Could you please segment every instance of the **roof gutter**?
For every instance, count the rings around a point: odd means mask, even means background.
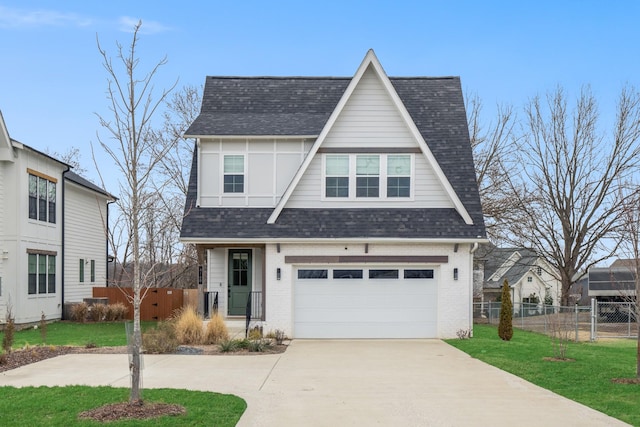
[[[221,239],[209,238],[180,238],[179,241],[184,244],[255,244],[284,243],[313,244],[322,243],[326,244],[337,243],[360,243],[364,242],[373,243],[377,242],[382,243],[397,243],[401,244],[418,243],[440,243],[444,244],[459,243],[470,243],[477,247],[479,243],[489,243],[488,239],[482,237],[461,239],[457,238],[379,238],[360,237],[356,238],[276,238],[267,237],[263,238],[225,238]]]

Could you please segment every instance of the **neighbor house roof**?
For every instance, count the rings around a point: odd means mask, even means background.
[[[519,281],[533,268],[537,266],[539,256],[532,250],[524,248],[499,248],[490,245],[486,246],[483,245],[483,250],[477,255],[485,260],[484,269],[484,275],[485,279],[483,287],[487,289],[497,289],[501,288],[505,279],[508,281],[509,285],[514,285]]]
[[[228,235],[234,235],[232,221],[220,222],[220,218],[234,218],[233,224],[259,224],[251,234],[256,237],[292,236],[292,230],[297,227],[300,237],[333,236],[332,226],[343,238],[345,234],[355,234],[359,237],[394,237],[403,236],[417,238],[486,238],[475,174],[460,81],[459,77],[391,77],[390,82],[454,191],[473,221],[472,225],[466,224],[455,209],[296,209],[284,208],[275,224],[266,224],[269,216],[264,213],[273,209],[202,208],[196,207],[197,187],[197,157],[194,152],[192,171],[181,235],[183,239]],[[201,113],[184,135],[188,137],[245,136],[319,136],[352,79],[329,77],[216,77],[206,77]],[[326,215],[331,215],[332,225],[306,222],[305,218],[321,219]],[[353,225],[377,217],[376,223]],[[250,228],[240,227],[244,234],[249,233]],[[382,212],[395,212],[396,216],[386,215]]]

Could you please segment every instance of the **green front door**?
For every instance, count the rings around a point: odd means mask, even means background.
[[[230,249],[229,254],[228,279],[228,315],[245,315],[247,302],[252,286],[252,249]]]

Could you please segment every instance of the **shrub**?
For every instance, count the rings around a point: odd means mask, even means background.
[[[458,338],[462,340],[463,339],[469,339],[471,336],[471,330],[469,329],[458,329],[456,333]]]
[[[255,325],[257,326],[255,326],[249,330],[248,339],[250,340],[254,340],[261,339],[263,336],[263,330],[261,326],[260,326]]]
[[[44,312],[41,312],[41,318],[39,323],[39,327],[41,338],[43,344],[46,343],[47,331],[47,325],[46,318]]]
[[[512,323],[513,309],[508,281],[505,279],[503,283],[501,298],[500,319],[498,329],[498,334],[501,339],[505,341],[510,341],[513,335],[513,328]]]
[[[278,329],[270,331],[269,332],[266,336],[266,338],[269,338],[275,341],[276,345],[282,345],[283,341],[287,339],[286,335],[285,335],[284,331],[280,330],[281,329]]]
[[[200,344],[203,342],[204,335],[203,320],[191,306],[187,306],[177,311],[175,319],[175,326],[176,336],[179,343],[187,345]]]
[[[223,317],[216,313],[214,316],[212,316],[207,326],[205,334],[205,343],[210,344],[215,344],[229,339],[229,334],[225,323],[224,322]]]
[[[4,364],[8,363],[8,357],[6,353],[0,353],[0,365],[4,365]]]
[[[238,346],[238,340],[226,339],[218,343],[219,350],[224,353],[236,351],[239,347]]]
[[[179,344],[176,335],[175,325],[171,322],[159,322],[155,328],[152,328],[144,332],[142,336],[143,342],[143,346],[145,353],[163,354],[175,352]]]
[[[106,305],[105,320],[110,321],[120,321],[124,320],[128,312],[128,307],[124,304],[119,302],[117,303]]]
[[[74,304],[71,308],[71,316],[74,321],[82,323],[86,321],[88,314],[89,310],[89,306],[84,302]]]
[[[6,323],[2,343],[2,348],[5,353],[10,353],[14,342],[15,326],[15,320],[12,314],[11,308],[7,308],[6,317]]]
[[[89,310],[89,317],[92,321],[99,322],[105,320],[106,316],[106,313],[108,310],[107,306],[102,304],[96,304],[92,306],[91,306]]]
[[[250,340],[248,343],[248,350],[251,352],[262,352],[271,347],[271,345],[270,341],[262,339],[259,339],[255,340]]]

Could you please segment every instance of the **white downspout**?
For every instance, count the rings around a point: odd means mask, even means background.
[[[471,277],[471,302],[469,308],[469,325],[470,337],[473,337],[473,292],[474,280],[473,259],[473,255],[479,247],[479,243],[476,242],[471,245],[470,254],[471,255],[469,261],[470,265]]]

